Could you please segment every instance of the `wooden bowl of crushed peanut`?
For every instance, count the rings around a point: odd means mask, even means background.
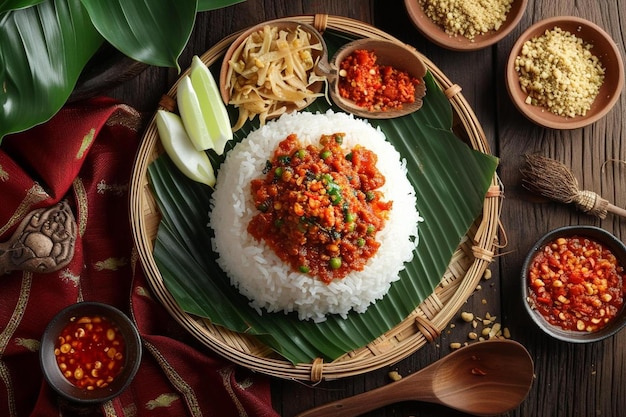
[[[420,0],[405,0],[405,6],[409,16],[418,30],[432,42],[447,49],[458,51],[472,51],[482,49],[496,43],[505,37],[517,26],[525,11],[528,0],[486,0],[482,1]]]
[[[568,16],[545,19],[529,27],[520,37],[512,48],[506,67],[506,83],[509,94],[517,109],[527,118],[540,126],[556,129],[577,129],[593,123],[606,115],[617,101],[624,86],[624,65],[616,44],[604,30],[595,24],[582,18]]]

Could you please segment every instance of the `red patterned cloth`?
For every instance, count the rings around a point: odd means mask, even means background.
[[[139,142],[140,116],[132,109],[105,97],[65,107],[49,122],[23,133],[6,137],[0,146],[0,242],[7,242],[25,216],[33,209],[51,206],[64,199],[68,201],[77,220],[78,234],[74,256],[68,265],[55,272],[43,274],[15,271],[0,277],[0,416],[26,416],[95,415],[132,417],[139,416],[278,416],[271,406],[269,380],[231,363],[196,343],[170,316],[152,295],[134,251],[128,213],[129,182],[133,161]],[[139,371],[131,386],[118,397],[92,409],[81,409],[58,397],[43,379],[38,360],[39,340],[49,320],[64,307],[83,300],[104,302],[115,306],[128,314],[138,326],[143,340],[143,357]]]

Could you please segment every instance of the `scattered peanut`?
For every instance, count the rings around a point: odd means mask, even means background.
[[[473,341],[482,341],[492,339],[510,339],[511,335],[510,330],[497,322],[497,317],[489,312],[485,312],[484,318],[477,316],[473,313],[468,311],[462,311],[459,316],[463,322],[469,323],[474,330],[470,330],[467,334],[467,341],[463,342],[450,342],[450,349],[456,349],[467,345]],[[490,270],[486,270],[485,273],[486,279],[492,278]],[[481,302],[483,305],[487,304],[487,300],[482,298]],[[453,323],[450,324],[450,330],[457,326]],[[476,289],[483,289],[480,285]]]
[[[468,323],[473,321],[471,320],[474,320],[474,316],[473,313],[467,312],[466,313],[465,311],[461,313],[461,317],[463,321],[468,322]]]
[[[503,330],[503,336],[507,339],[509,339],[511,336],[510,331],[507,326]]]
[[[388,377],[393,381],[398,381],[403,378],[402,377],[398,371],[391,371],[388,373]]]
[[[494,323],[488,335],[490,339],[500,335],[501,333],[500,334],[501,325],[498,323]]]

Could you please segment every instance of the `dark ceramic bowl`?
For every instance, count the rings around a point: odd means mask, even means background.
[[[533,290],[529,288],[528,275],[531,264],[535,256],[546,244],[560,237],[571,237],[575,236],[586,237],[602,244],[615,255],[620,265],[626,266],[626,246],[612,234],[603,229],[593,226],[565,226],[554,230],[543,236],[532,248],[524,261],[521,273],[523,303],[529,316],[540,329],[555,339],[573,343],[585,343],[598,341],[614,335],[626,325],[626,308],[622,306],[621,311],[601,329],[594,331],[579,331],[565,330],[548,322],[536,308],[531,296]]]
[[[45,379],[58,394],[73,402],[81,404],[94,404],[107,401],[115,397],[128,387],[135,375],[139,367],[141,359],[141,343],[139,334],[136,328],[126,315],[116,308],[105,304],[93,302],[82,302],[70,306],[59,312],[48,325],[42,337],[40,352],[40,363]],[[123,367],[119,373],[108,386],[89,390],[75,386],[63,375],[56,360],[55,353],[55,345],[64,328],[68,325],[73,318],[79,318],[84,316],[91,317],[97,316],[106,318],[116,326],[125,343],[125,351],[123,355]]]

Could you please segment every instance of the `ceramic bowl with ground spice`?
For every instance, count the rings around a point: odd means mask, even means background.
[[[581,18],[569,16],[545,19],[529,27],[515,43],[510,53],[506,68],[506,84],[511,99],[520,112],[530,120],[541,126],[556,129],[574,129],[586,126],[597,121],[608,113],[617,101],[624,86],[624,65],[617,46],[610,36],[596,24]]]
[[[405,6],[409,16],[418,30],[427,38],[434,43],[447,49],[458,51],[470,51],[482,49],[496,43],[505,37],[517,26],[525,11],[528,0],[467,0],[463,1],[439,0],[405,0]]]
[[[528,254],[522,266],[521,277],[523,302],[530,317],[540,329],[555,339],[573,343],[584,343],[597,341],[612,336],[626,326],[626,308],[624,304],[626,289],[626,246],[616,237],[604,229],[593,226],[565,226],[550,231],[537,241]]]

